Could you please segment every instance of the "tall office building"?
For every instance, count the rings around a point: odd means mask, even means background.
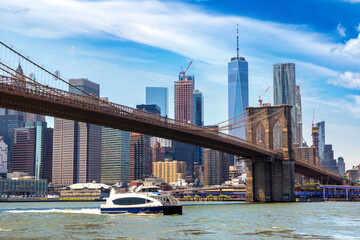
[[[334,153],[332,149],[332,145],[330,144],[326,144],[325,147],[324,155],[324,159],[322,162],[322,167],[326,169],[335,173],[339,173],[339,171],[337,165],[336,159],[334,159]]]
[[[312,142],[315,149],[316,155],[316,157],[319,157],[319,127],[313,126],[312,129]]]
[[[194,107],[193,114],[193,123],[196,125],[200,126],[204,126],[204,99],[202,94],[199,90],[195,90],[193,93],[193,109]],[[203,162],[203,148],[199,146],[194,146],[194,163],[202,164]]]
[[[159,106],[155,104],[142,104],[140,105],[136,105],[136,108],[142,110],[146,111],[151,113],[160,115],[161,114],[161,110]]]
[[[165,183],[168,183],[177,182],[178,179],[185,179],[186,175],[186,162],[172,161],[165,160],[164,162],[153,162],[153,175],[155,176],[163,179]]]
[[[179,81],[175,81],[175,118],[176,120],[185,122],[189,123],[193,123],[193,82],[194,76],[186,75],[180,75],[179,77]]]
[[[129,183],[130,181],[130,132],[104,127],[102,127],[102,141],[101,164],[101,182],[108,184],[114,184],[118,182],[124,182]]]
[[[273,85],[274,105],[278,105],[287,104],[292,106],[292,118],[294,119],[294,123],[292,128],[293,130],[293,143],[298,143],[299,137],[299,133],[297,130],[298,119],[297,121],[298,115],[296,101],[296,88],[295,67],[295,63],[279,63],[273,65]]]
[[[144,179],[150,177],[152,173],[152,162],[151,155],[150,140],[150,136],[142,134],[136,133],[131,133],[130,142],[130,181]]]
[[[30,123],[25,123],[25,127],[21,128],[17,128],[13,129],[13,138],[12,161],[13,161],[12,170],[15,172],[23,172],[27,173],[31,176],[35,176],[36,179],[46,179],[51,183],[52,173],[52,151],[53,147],[52,143],[53,135],[53,128],[47,128],[46,122],[28,122]]]
[[[8,146],[4,141],[3,137],[1,135],[0,137],[0,177],[1,179],[1,175],[6,174],[8,171]]]
[[[296,103],[295,105],[297,109],[297,123],[298,137],[298,141],[297,141],[299,144],[302,143],[303,128],[302,117],[302,108],[301,99],[300,86],[298,85],[296,85],[296,90],[295,95]]]
[[[53,161],[53,182],[55,186],[64,186],[76,183],[82,183],[96,181],[101,182],[101,127],[96,125],[80,122],[56,118],[54,120],[54,138]],[[83,78],[81,79],[70,79],[69,82],[74,86],[95,96],[99,97],[100,93],[100,85]],[[85,94],[70,85],[69,91],[81,94]]]
[[[185,75],[179,74],[179,80],[175,82],[175,118],[176,120],[188,123],[193,123],[193,109],[194,111],[193,104],[193,86],[194,76],[189,75]],[[186,162],[187,170],[187,176],[193,176],[194,151],[194,146],[178,142],[174,142],[174,147],[175,151],[174,153],[174,157],[177,161]]]
[[[162,87],[146,87],[146,104],[155,104],[159,106],[161,110],[161,116],[168,117],[168,88]]]
[[[71,84],[69,87],[69,91],[75,93],[83,95],[87,95],[84,92],[91,94],[97,97],[101,96],[100,95],[100,85],[87,79],[83,78],[75,78],[73,79],[69,79],[69,83]]]
[[[318,151],[321,164],[324,160],[325,144],[325,121],[321,121],[323,122],[316,123],[316,127],[318,128]]]
[[[2,136],[4,140],[4,141],[8,146],[8,162],[7,160],[8,167],[8,171],[12,173],[12,155],[13,135],[13,129],[16,128],[24,127],[24,125],[23,116],[19,115],[4,115],[0,116],[0,136]]]
[[[229,173],[230,159],[228,154],[207,148],[205,148],[204,151],[204,184],[209,186],[214,185],[220,185],[225,182],[229,180]]]
[[[296,94],[294,93],[296,92],[295,63],[287,63],[283,64],[279,63],[273,65],[273,78],[274,100],[274,105],[287,104],[293,106],[292,111],[292,117],[297,124]],[[296,124],[292,124],[293,136],[293,143],[298,143],[298,135],[296,130],[297,126]]]
[[[337,160],[337,164],[338,170],[340,175],[345,176],[345,171],[346,173],[345,168],[346,170],[345,165],[344,159],[343,157],[339,157]]]
[[[195,90],[193,93],[193,123],[196,125],[200,126],[204,126],[204,99],[202,94],[203,93],[198,90]]]
[[[239,43],[238,28],[237,30],[237,57],[232,57],[228,65],[228,114],[229,124],[233,124],[234,128],[229,130],[229,134],[246,140],[246,131],[247,133],[245,118],[246,120],[246,114],[239,115],[247,110],[245,108],[249,106],[249,95],[248,72],[248,63],[244,57],[239,56]],[[241,121],[241,123],[237,124],[234,123]]]

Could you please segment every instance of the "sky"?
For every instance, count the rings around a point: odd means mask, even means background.
[[[196,88],[203,92],[205,104],[205,124],[214,124],[227,119],[227,65],[231,57],[236,56],[236,26],[239,25],[239,54],[249,62],[249,98],[251,106],[258,106],[259,95],[267,102],[273,102],[273,64],[292,62],[296,64],[296,82],[301,88],[303,117],[303,135],[308,144],[312,145],[311,134],[311,126],[315,109],[315,122],[326,121],[326,144],[333,144],[334,157],[344,156],[347,169],[359,164],[360,156],[359,138],[360,132],[360,0],[252,0],[187,0],[183,1],[155,0],[103,0],[0,0],[0,40],[11,45],[28,56],[51,69],[60,71],[63,79],[83,77],[101,84],[101,96],[108,97],[110,101],[134,107],[145,102],[145,87],[167,87],[169,91],[169,114],[173,117],[174,99],[174,82],[178,77],[179,71],[193,61],[187,73],[195,75]],[[271,88],[264,96],[266,88]]]

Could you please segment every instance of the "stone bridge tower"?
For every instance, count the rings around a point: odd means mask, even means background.
[[[294,164],[295,158],[292,145],[292,127],[291,110],[292,106],[288,105],[281,105],[282,106],[247,107],[247,114],[248,120],[247,140],[265,147],[280,151],[284,154],[282,159],[276,159],[272,157],[255,157],[246,160],[246,202],[288,202],[295,201],[294,170]]]

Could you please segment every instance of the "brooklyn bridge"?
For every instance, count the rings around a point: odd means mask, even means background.
[[[295,192],[294,177],[296,173],[315,179],[328,184],[342,184],[346,183],[342,176],[326,170],[305,158],[299,153],[298,146],[293,145],[293,135],[296,130],[293,126],[293,120],[291,116],[291,106],[287,105],[259,107],[248,107],[246,113],[247,141],[218,131],[214,131],[210,128],[202,127],[153,114],[137,109],[104,100],[78,89],[83,95],[68,91],[69,88],[77,88],[61,78],[59,74],[52,72],[0,41],[2,51],[6,51],[6,55],[0,59],[0,107],[39,114],[94,124],[102,126],[160,137],[216,150],[245,158],[247,175],[246,183],[247,201],[272,202],[282,202],[295,201]],[[28,68],[29,73],[23,73],[16,70],[16,65],[20,63],[24,66],[25,72]],[[34,78],[29,72],[41,77]]]

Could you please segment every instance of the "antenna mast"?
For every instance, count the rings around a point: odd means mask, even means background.
[[[237,58],[239,58],[239,37],[238,26],[238,22],[237,24]]]

